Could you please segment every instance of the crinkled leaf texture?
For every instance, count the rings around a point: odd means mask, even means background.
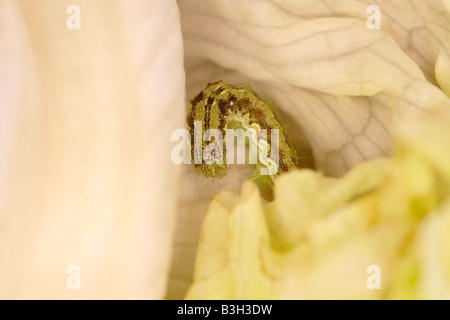
[[[187,294],[187,299],[372,299],[401,298],[430,299],[450,297],[450,253],[448,234],[450,218],[450,137],[449,118],[441,119],[423,118],[403,125],[395,137],[395,155],[391,158],[375,160],[357,166],[342,178],[328,178],[316,172],[305,170],[289,173],[277,180],[274,202],[266,203],[260,197],[258,188],[251,182],[244,184],[240,198],[224,191],[211,204],[205,219],[197,256],[194,282]],[[370,290],[372,270],[373,265],[380,271],[380,290]]]
[[[312,1],[295,1],[287,0],[275,3],[268,1],[208,1],[188,0],[179,2],[180,6],[187,64],[188,95],[192,96],[208,82],[228,75],[223,70],[239,71],[264,96],[270,99],[293,120],[294,125],[301,127],[313,150],[316,167],[329,175],[341,175],[353,166],[366,160],[389,154],[391,145],[390,135],[391,121],[396,116],[405,117],[412,113],[423,112],[435,112],[441,108],[450,106],[448,98],[426,78],[438,83],[434,76],[434,66],[439,53],[450,53],[450,15],[440,12],[445,9],[440,1],[412,1],[417,8],[412,9],[410,1],[397,1],[395,9],[388,1],[377,1],[382,13],[384,29],[371,31],[366,24],[368,4],[363,1]],[[204,66],[198,64],[198,59],[206,59],[223,68],[214,75]],[[390,16],[409,17],[398,22]],[[438,21],[443,25],[439,28],[434,26],[433,21]],[[430,14],[421,16],[416,9]],[[430,42],[425,45],[423,38]],[[236,77],[229,77],[236,82]]]
[[[257,189],[251,184],[244,184],[239,198],[225,192],[214,200],[205,219],[197,257],[194,283],[190,288],[187,298],[314,298],[334,297],[377,298],[405,296],[407,284],[415,287],[414,297],[430,297],[434,294],[423,290],[430,273],[417,274],[423,260],[418,250],[423,226],[433,210],[440,210],[446,198],[448,151],[444,137],[449,138],[445,126],[450,108],[448,93],[450,42],[450,18],[447,1],[435,0],[362,1],[358,0],[255,1],[185,0],[179,2],[185,47],[188,97],[192,97],[209,82],[220,79],[235,83],[243,82],[252,85],[261,97],[274,103],[291,131],[294,143],[304,163],[308,162],[306,151],[311,148],[314,167],[321,173],[305,170],[280,178],[276,188],[276,201],[270,204],[262,204]],[[199,221],[208,195],[213,193],[210,181],[199,177],[185,185],[185,189],[195,188],[202,203],[190,213],[183,210],[186,221]],[[382,271],[382,290],[367,290],[367,268],[376,264]],[[381,12],[381,30],[372,30],[367,27],[369,5],[379,5]],[[213,224],[216,218],[228,229],[219,231]],[[430,117],[423,126],[415,117]],[[374,160],[392,155],[393,138],[395,156],[391,159]],[[183,205],[196,202],[195,195],[189,200],[183,199]],[[393,278],[405,281],[398,285]]]
[[[166,290],[176,209],[178,170],[170,160],[171,145],[168,140],[173,130],[184,126],[183,115],[185,105],[182,39],[180,29],[179,12],[175,1],[160,1],[84,0],[71,2],[57,1],[0,0],[0,294],[0,298],[9,299],[25,298],[46,299],[163,298]],[[68,29],[66,25],[68,4],[77,4],[81,13],[81,29]],[[82,288],[72,290],[79,283]]]

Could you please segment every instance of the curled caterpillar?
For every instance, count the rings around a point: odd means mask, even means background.
[[[297,167],[297,158],[296,151],[290,146],[289,137],[286,127],[281,124],[276,111],[272,106],[258,98],[256,94],[251,87],[244,85],[234,85],[221,81],[210,84],[190,101],[190,107],[187,119],[187,124],[191,139],[191,161],[206,177],[216,177],[225,174],[227,162],[223,157],[227,149],[227,132],[230,127],[235,129],[250,130],[254,132],[253,139],[258,148],[267,153],[276,151],[276,163],[271,159],[259,156],[257,160],[257,169],[252,178],[258,182],[273,185],[274,178],[279,174]],[[197,134],[197,124],[201,124],[201,132],[207,132],[211,129],[217,129],[224,141],[210,139],[210,143]],[[275,174],[261,175],[263,168]],[[254,137],[259,137],[264,133],[262,140]],[[276,143],[273,137],[276,131]],[[200,156],[206,152],[209,156]],[[224,161],[214,161],[220,158]]]

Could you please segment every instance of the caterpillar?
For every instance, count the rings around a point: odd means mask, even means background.
[[[278,115],[274,107],[259,98],[251,87],[246,85],[234,85],[221,81],[211,83],[191,100],[187,120],[188,129],[191,139],[191,146],[199,146],[202,150],[195,151],[195,147],[191,147],[191,159],[197,169],[207,177],[217,177],[225,174],[227,162],[209,161],[203,158],[198,161],[194,161],[197,156],[196,152],[203,152],[215,144],[222,156],[226,153],[227,143],[226,133],[230,127],[247,130],[252,128],[258,137],[262,131],[267,132],[266,139],[255,141],[259,148],[272,151],[272,137],[275,130],[278,134],[276,147],[278,152],[277,157],[278,163],[276,164],[258,157],[256,170],[252,177],[255,181],[273,186],[274,179],[281,173],[297,167],[297,157],[295,149],[291,147],[287,128],[280,123]],[[219,131],[223,137],[223,141],[214,141],[214,139],[209,143],[197,135],[195,126],[200,120],[202,132],[208,132],[211,128]],[[276,174],[261,175],[261,169],[275,166]]]

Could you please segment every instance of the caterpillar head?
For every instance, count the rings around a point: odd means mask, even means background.
[[[203,175],[207,177],[219,177],[225,173],[226,169],[226,161],[224,156],[223,149],[219,143],[213,142],[208,145],[204,145],[203,150],[203,161],[201,165],[200,164],[200,169]]]

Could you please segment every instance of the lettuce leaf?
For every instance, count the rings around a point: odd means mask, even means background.
[[[131,298],[162,299],[166,293],[174,230],[179,169],[170,160],[170,136],[173,130],[184,126],[185,91],[182,42],[178,9],[175,1],[80,1],[81,29],[67,29],[66,22],[71,16],[67,10],[70,3],[50,1],[5,1],[0,3],[0,299],[116,299]],[[78,274],[81,286],[80,290],[72,290],[66,285]],[[71,266],[78,266],[80,273],[73,274]]]
[[[353,182],[345,175],[359,164],[392,155],[394,133],[402,123],[419,114],[433,114],[438,117],[448,112],[450,104],[446,87],[448,76],[447,57],[450,52],[450,17],[447,0],[400,0],[396,1],[380,0],[370,2],[357,0],[253,1],[248,2],[217,0],[179,0],[185,49],[185,62],[188,97],[194,97],[208,82],[220,79],[234,83],[250,84],[262,98],[273,102],[289,129],[303,166],[314,169],[323,174],[320,178],[311,172],[301,177],[310,184],[312,180],[319,186],[338,183],[331,178],[343,177],[347,183],[342,183],[340,192],[325,187],[316,197],[331,206],[346,200],[345,189],[352,190],[352,183],[357,187],[357,179]],[[173,290],[183,293],[191,279],[196,243],[203,215],[211,199],[223,189],[239,192],[239,187],[248,177],[246,169],[234,167],[223,180],[212,182],[185,170],[182,188],[189,194],[180,200],[182,226],[177,234],[175,256],[179,258],[172,269],[183,285]],[[368,30],[366,23],[370,15],[367,11],[369,5],[378,5],[381,11],[381,30]],[[284,238],[277,239],[278,250],[292,248],[306,227],[299,228],[303,231],[287,232]],[[392,161],[381,161],[375,172],[379,172],[379,178],[366,167],[368,179],[381,179]],[[322,191],[343,195],[343,200],[328,200],[320,195]],[[318,199],[301,202],[300,208],[317,208]],[[288,219],[309,222],[316,221],[308,215],[294,215]],[[385,202],[386,212],[402,216],[395,207],[390,209]],[[299,203],[291,198],[293,211]],[[316,209],[323,215],[325,208]],[[409,162],[409,169],[416,165]],[[398,193],[392,185],[392,192]]]
[[[257,188],[250,182],[244,184],[240,198],[223,192],[212,202],[205,219],[197,257],[194,282],[185,298],[192,299],[207,299],[211,298],[230,299],[325,299],[448,298],[450,294],[450,251],[448,237],[450,191],[450,137],[449,118],[422,117],[400,126],[395,135],[394,157],[371,161],[353,168],[343,178],[329,178],[310,170],[302,170],[284,175],[276,182],[274,202],[268,203],[260,199]],[[369,290],[371,265],[380,269],[380,289]]]
[[[364,161],[389,154],[391,145],[390,136],[391,120],[396,117],[404,118],[411,114],[435,112],[450,108],[450,101],[441,90],[428,81],[420,65],[404,51],[405,41],[411,42],[410,34],[388,32],[398,28],[390,16],[390,9],[394,10],[392,14],[408,15],[409,19],[416,19],[427,26],[422,33],[433,40],[433,57],[419,50],[430,47],[422,44],[413,46],[419,55],[427,57],[426,63],[434,65],[440,51],[448,52],[449,17],[441,15],[436,9],[442,7],[441,1],[415,2],[418,7],[431,14],[423,18],[411,9],[410,2],[400,1],[400,7],[393,8],[387,1],[380,1],[384,28],[380,30],[367,29],[367,4],[361,1],[331,1],[331,8],[318,2],[312,15],[306,3],[286,0],[277,5],[267,3],[262,10],[258,3],[218,2],[204,4],[209,1],[181,1],[180,5],[186,56],[188,61],[192,59],[206,59],[227,70],[235,70],[251,79],[252,84],[262,92],[293,119],[296,125],[301,127],[313,150],[317,168],[328,174],[340,176],[355,165]],[[434,18],[448,28],[447,33],[426,23]],[[194,70],[187,70],[189,88],[191,73],[200,78],[197,64]],[[325,16],[331,9],[334,13],[339,12],[339,17]],[[414,23],[404,28],[419,32]],[[440,42],[434,38],[441,37],[443,45],[434,49]],[[217,79],[224,75],[223,69],[218,72]],[[208,71],[206,79],[211,80],[212,76]],[[358,8],[360,13],[357,18],[354,13]]]
[[[436,63],[436,77],[438,82],[444,93],[446,93],[450,98],[450,56],[447,52],[443,51],[442,51],[438,58],[437,62]]]

